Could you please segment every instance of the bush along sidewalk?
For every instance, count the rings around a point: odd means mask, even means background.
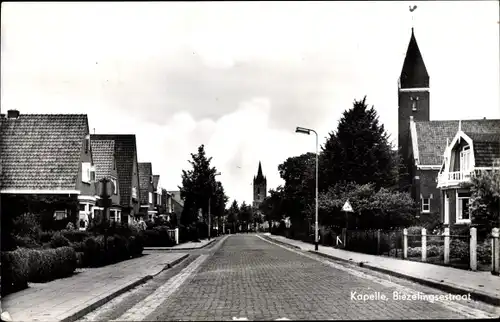
[[[136,257],[141,256],[144,248],[144,232],[131,225],[110,225],[107,231],[107,244],[101,231],[81,231],[70,229],[55,232],[51,231],[42,231],[38,229],[32,229],[33,234],[15,234],[12,239],[16,242],[12,249],[4,249],[1,254],[2,264],[1,268],[2,272],[1,289],[2,296],[27,288],[29,282],[45,282],[72,275],[76,268],[89,267],[99,267]]]
[[[21,290],[28,287],[28,282],[45,282],[64,277],[71,276],[77,267],[77,259],[75,250],[71,247],[66,246],[54,249],[35,249],[19,248],[13,251],[2,252],[1,261],[2,259],[2,285],[1,290],[3,296],[13,292]]]

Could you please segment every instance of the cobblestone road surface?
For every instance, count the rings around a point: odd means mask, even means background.
[[[234,235],[209,252],[198,252],[177,269],[179,273],[168,272],[169,276],[159,277],[150,292],[139,297],[132,292],[124,295],[85,317],[84,321],[107,319],[116,321],[135,320],[159,321],[188,320],[267,320],[288,319],[293,320],[370,319],[395,319],[492,318],[499,315],[498,309],[478,302],[470,301],[439,301],[432,303],[425,300],[393,300],[393,291],[401,295],[424,294],[446,294],[436,290],[346,264],[335,263],[315,255],[293,250],[265,241],[254,235]],[[353,294],[358,295],[371,295],[377,299],[364,301],[351,298]],[[388,300],[380,299],[384,294]]]

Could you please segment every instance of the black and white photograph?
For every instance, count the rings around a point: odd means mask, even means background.
[[[1,2],[0,196],[1,277],[0,319],[13,322],[371,320],[497,319],[500,315],[500,1],[259,1]]]

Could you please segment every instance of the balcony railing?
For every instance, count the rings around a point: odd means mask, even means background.
[[[468,172],[461,171],[458,171],[454,172],[444,172],[439,174],[438,177],[438,186],[451,185],[469,181],[472,175],[472,171],[466,171]]]

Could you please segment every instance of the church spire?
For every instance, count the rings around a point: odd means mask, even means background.
[[[400,88],[429,88],[429,76],[418,45],[415,37],[414,30],[413,26],[412,26],[410,39],[405,58],[403,65],[402,71],[400,77]]]
[[[259,161],[258,171],[257,178],[263,178],[263,176],[261,162]]]

